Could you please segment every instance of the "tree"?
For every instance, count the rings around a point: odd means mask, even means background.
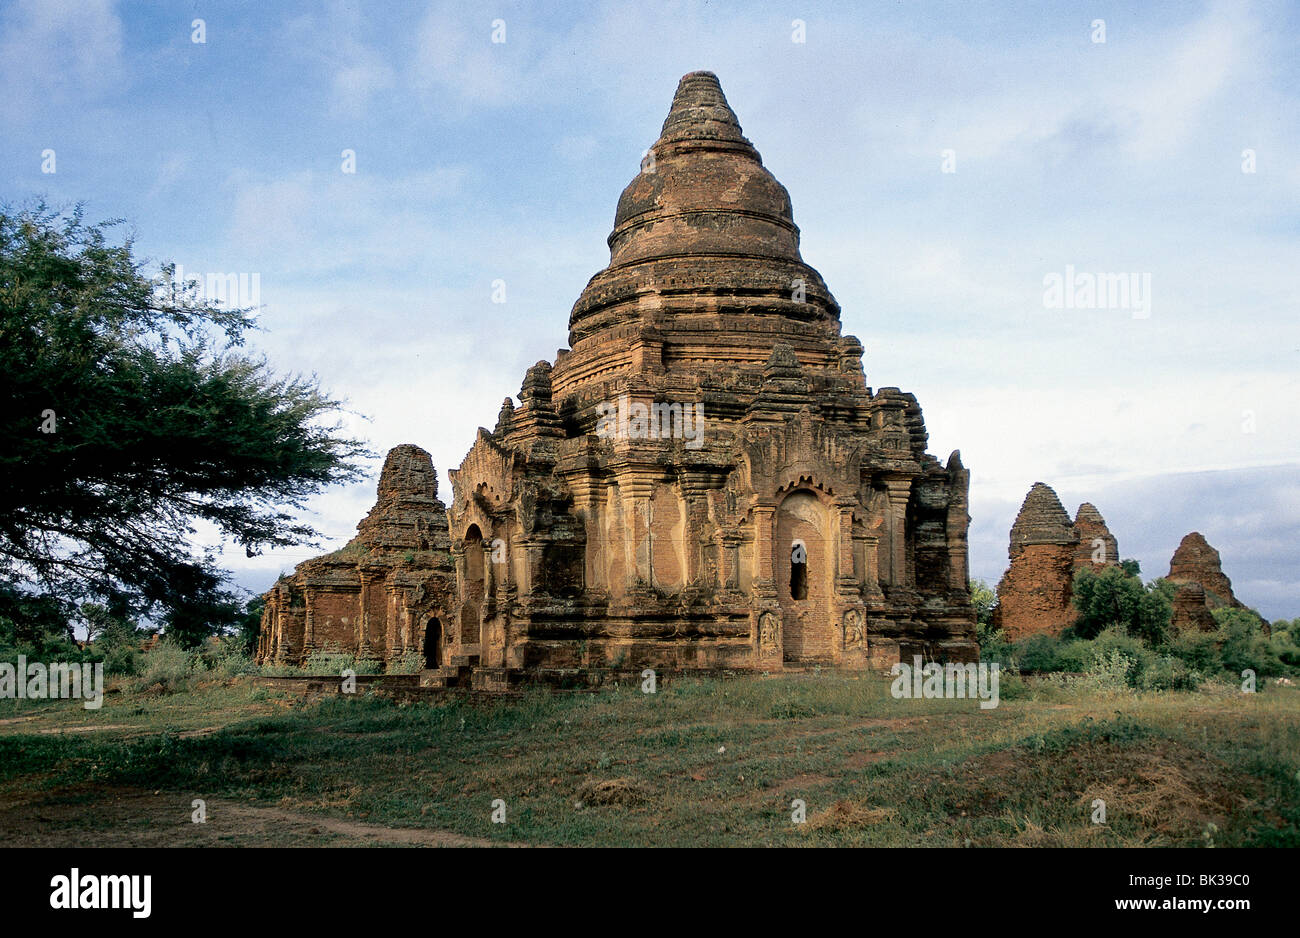
[[[978,626],[987,626],[991,623],[993,607],[996,605],[997,599],[995,591],[983,580],[976,579],[968,582]]]
[[[1168,587],[1161,581],[1154,581],[1150,589],[1122,566],[1107,566],[1099,573],[1088,567],[1083,567],[1076,573],[1073,583],[1073,603],[1079,614],[1072,631],[1078,638],[1091,639],[1108,626],[1121,625],[1129,634],[1154,644],[1161,641],[1172,617],[1172,601],[1167,597]]]
[[[1214,610],[1212,614],[1218,625],[1218,635],[1222,641],[1221,654],[1224,666],[1236,676],[1246,669],[1254,670],[1257,675],[1273,675],[1283,673],[1287,670],[1276,649],[1264,635],[1261,618],[1251,610],[1231,607],[1222,607]]]
[[[315,378],[275,375],[264,360],[241,353],[245,335],[254,325],[249,311],[204,301],[194,280],[178,284],[172,264],[152,278],[134,254],[132,239],[111,243],[107,233],[117,222],[86,225],[80,207],[68,214],[41,205],[17,212],[0,209],[0,385],[6,405],[0,414],[0,584],[37,586],[59,600],[119,597],[138,615],[164,612],[180,632],[197,628],[196,618],[223,610],[225,576],[210,550],[200,553],[192,547],[196,524],[203,523],[252,555],[264,547],[313,542],[319,535],[288,513],[326,485],[358,477],[355,458],[371,455],[330,421],[340,405],[322,394]]]
[[[10,658],[13,653],[23,652],[38,656],[56,655],[67,659],[74,658],[77,650],[70,622],[73,612],[72,606],[59,598],[47,595],[37,595],[6,584],[0,584],[0,658]]]
[[[264,596],[255,596],[248,600],[236,625],[236,639],[245,652],[251,656],[255,653],[257,641],[260,630],[262,616],[266,601]]]

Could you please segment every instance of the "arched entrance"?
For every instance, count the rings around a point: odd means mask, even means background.
[[[424,665],[426,669],[437,669],[440,665],[441,624],[439,619],[435,617],[428,620],[425,627],[423,646]]]
[[[775,519],[775,564],[778,598],[783,610],[783,656],[785,660],[830,659],[834,654],[834,625],[831,620],[832,555],[828,539],[829,529],[828,513],[816,494],[807,488],[790,492],[779,507]]]
[[[476,524],[472,524],[467,530],[463,544],[465,578],[463,600],[460,617],[460,640],[462,644],[474,644],[480,641],[480,611],[485,592],[485,576],[482,532]]]

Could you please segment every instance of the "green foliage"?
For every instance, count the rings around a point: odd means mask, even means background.
[[[190,651],[171,639],[163,637],[152,650],[141,655],[141,668],[134,684],[136,691],[172,693],[186,689],[194,672],[194,657]]]
[[[180,588],[169,598],[168,607],[164,620],[166,634],[182,646],[188,648],[197,648],[205,639],[237,628],[243,617],[241,606],[235,596],[207,581],[191,581]]]
[[[1138,686],[1145,690],[1175,691],[1186,690],[1196,690],[1206,678],[1201,671],[1191,668],[1182,659],[1168,655],[1160,655],[1155,658],[1142,673]]]
[[[1108,659],[1117,654],[1129,660],[1132,664],[1131,676],[1135,682],[1139,680],[1144,672],[1154,660],[1156,655],[1142,639],[1129,634],[1121,627],[1111,627],[1098,635],[1092,643],[1096,660]]]
[[[1092,694],[1110,694],[1130,691],[1138,679],[1138,663],[1116,647],[1103,652],[1097,652],[1081,674],[1054,675],[1050,677],[1071,691]]]
[[[1015,668],[1008,668],[999,671],[999,691],[998,695],[1000,700],[1007,700],[1024,699],[1032,696],[1030,688]]]
[[[1096,653],[1092,640],[1075,640],[1062,643],[1057,652],[1056,660],[1057,670],[1065,672],[1078,673],[1084,672],[1091,666]]]
[[[71,661],[84,661],[82,650],[75,643],[70,623],[73,607],[61,598],[45,594],[35,594],[0,583],[0,656],[13,660],[17,654],[24,654],[33,659]]]
[[[1264,637],[1261,620],[1252,612],[1240,608],[1223,607],[1212,611],[1219,626],[1219,636],[1222,641],[1220,652],[1224,668],[1238,676],[1245,670],[1253,670],[1258,676],[1272,676],[1287,673],[1288,669],[1273,648],[1270,640]]]
[[[997,600],[995,591],[985,581],[976,579],[968,582],[976,615],[977,626],[986,627],[990,625],[992,620],[992,612]]]
[[[252,658],[246,651],[242,637],[236,634],[206,641],[195,654],[195,672],[206,670],[214,677],[229,678],[254,673],[258,670]]]
[[[79,610],[80,616],[86,625],[88,638],[93,642],[93,652],[103,656],[105,673],[111,675],[134,675],[138,667],[142,644],[146,636],[136,623],[125,615],[120,604],[114,604],[114,608],[96,603],[83,603]]]
[[[384,670],[382,661],[365,658],[358,659],[356,655],[349,653],[318,651],[310,655],[305,662],[303,668],[304,672],[311,675],[322,675],[337,676],[347,669],[358,675],[380,674]]]
[[[1059,670],[1059,653],[1063,644],[1060,639],[1051,635],[1041,633],[1028,637],[1017,645],[1015,660],[1020,670],[1032,672],[1050,672]]]
[[[1294,670],[1300,670],[1300,617],[1290,622],[1281,619],[1271,625],[1271,635],[1269,643],[1271,649],[1281,662]]]
[[[202,300],[196,282],[177,283],[171,264],[156,277],[147,274],[130,238],[113,244],[109,224],[85,225],[79,208],[67,215],[40,205],[20,212],[0,208],[0,433],[0,584],[35,583],[61,601],[116,597],[129,601],[135,614],[173,613],[172,629],[183,642],[223,623],[212,612],[227,599],[213,556],[195,556],[189,536],[195,523],[204,521],[247,550],[301,543],[317,535],[284,512],[328,484],[357,477],[352,460],[366,452],[325,422],[338,406],[322,394],[313,379],[276,376],[264,361],[238,352],[253,322],[249,312]]]
[[[251,657],[255,654],[258,637],[260,632],[262,615],[266,601],[264,595],[259,595],[247,600],[236,624],[236,634],[245,654]]]
[[[1190,668],[1208,674],[1222,670],[1223,664],[1219,649],[1219,636],[1215,633],[1196,631],[1180,631],[1161,646],[1161,651],[1182,661]]]
[[[1123,567],[1107,566],[1099,573],[1087,567],[1078,570],[1073,581],[1073,603],[1079,614],[1073,629],[1075,636],[1088,640],[1111,626],[1120,626],[1132,634],[1153,643],[1161,641],[1172,617],[1171,588],[1162,581],[1156,581],[1149,587],[1144,587],[1140,580]]]
[[[425,661],[423,656],[417,652],[409,650],[387,664],[387,673],[396,674],[415,674],[421,672],[424,668]]]

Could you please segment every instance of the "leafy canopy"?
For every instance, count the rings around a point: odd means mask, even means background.
[[[211,551],[199,553],[192,547],[198,524],[254,554],[263,548],[310,542],[319,535],[290,514],[324,486],[357,477],[356,457],[371,455],[328,419],[340,406],[321,392],[315,378],[275,375],[264,360],[240,352],[253,320],[250,312],[203,300],[196,281],[176,283],[173,264],[150,277],[128,238],[116,244],[107,235],[116,222],[86,225],[80,208],[65,214],[42,205],[16,212],[0,208],[0,384],[5,402],[0,419],[0,583],[34,585],[63,600],[102,597],[140,612],[161,609],[179,632],[202,631],[205,616],[237,618],[238,610],[222,610],[231,600]]]

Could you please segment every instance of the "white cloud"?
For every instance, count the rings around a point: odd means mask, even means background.
[[[27,118],[51,106],[72,107],[99,98],[123,83],[126,70],[123,58],[123,28],[110,0],[16,0],[0,18],[0,106],[0,117],[13,120]]]
[[[333,114],[347,118],[358,118],[365,115],[375,96],[396,86],[397,73],[379,48],[363,40],[367,23],[360,10],[335,0],[324,13],[302,16],[289,21],[286,30],[286,46],[327,74],[331,92],[330,105]]]

